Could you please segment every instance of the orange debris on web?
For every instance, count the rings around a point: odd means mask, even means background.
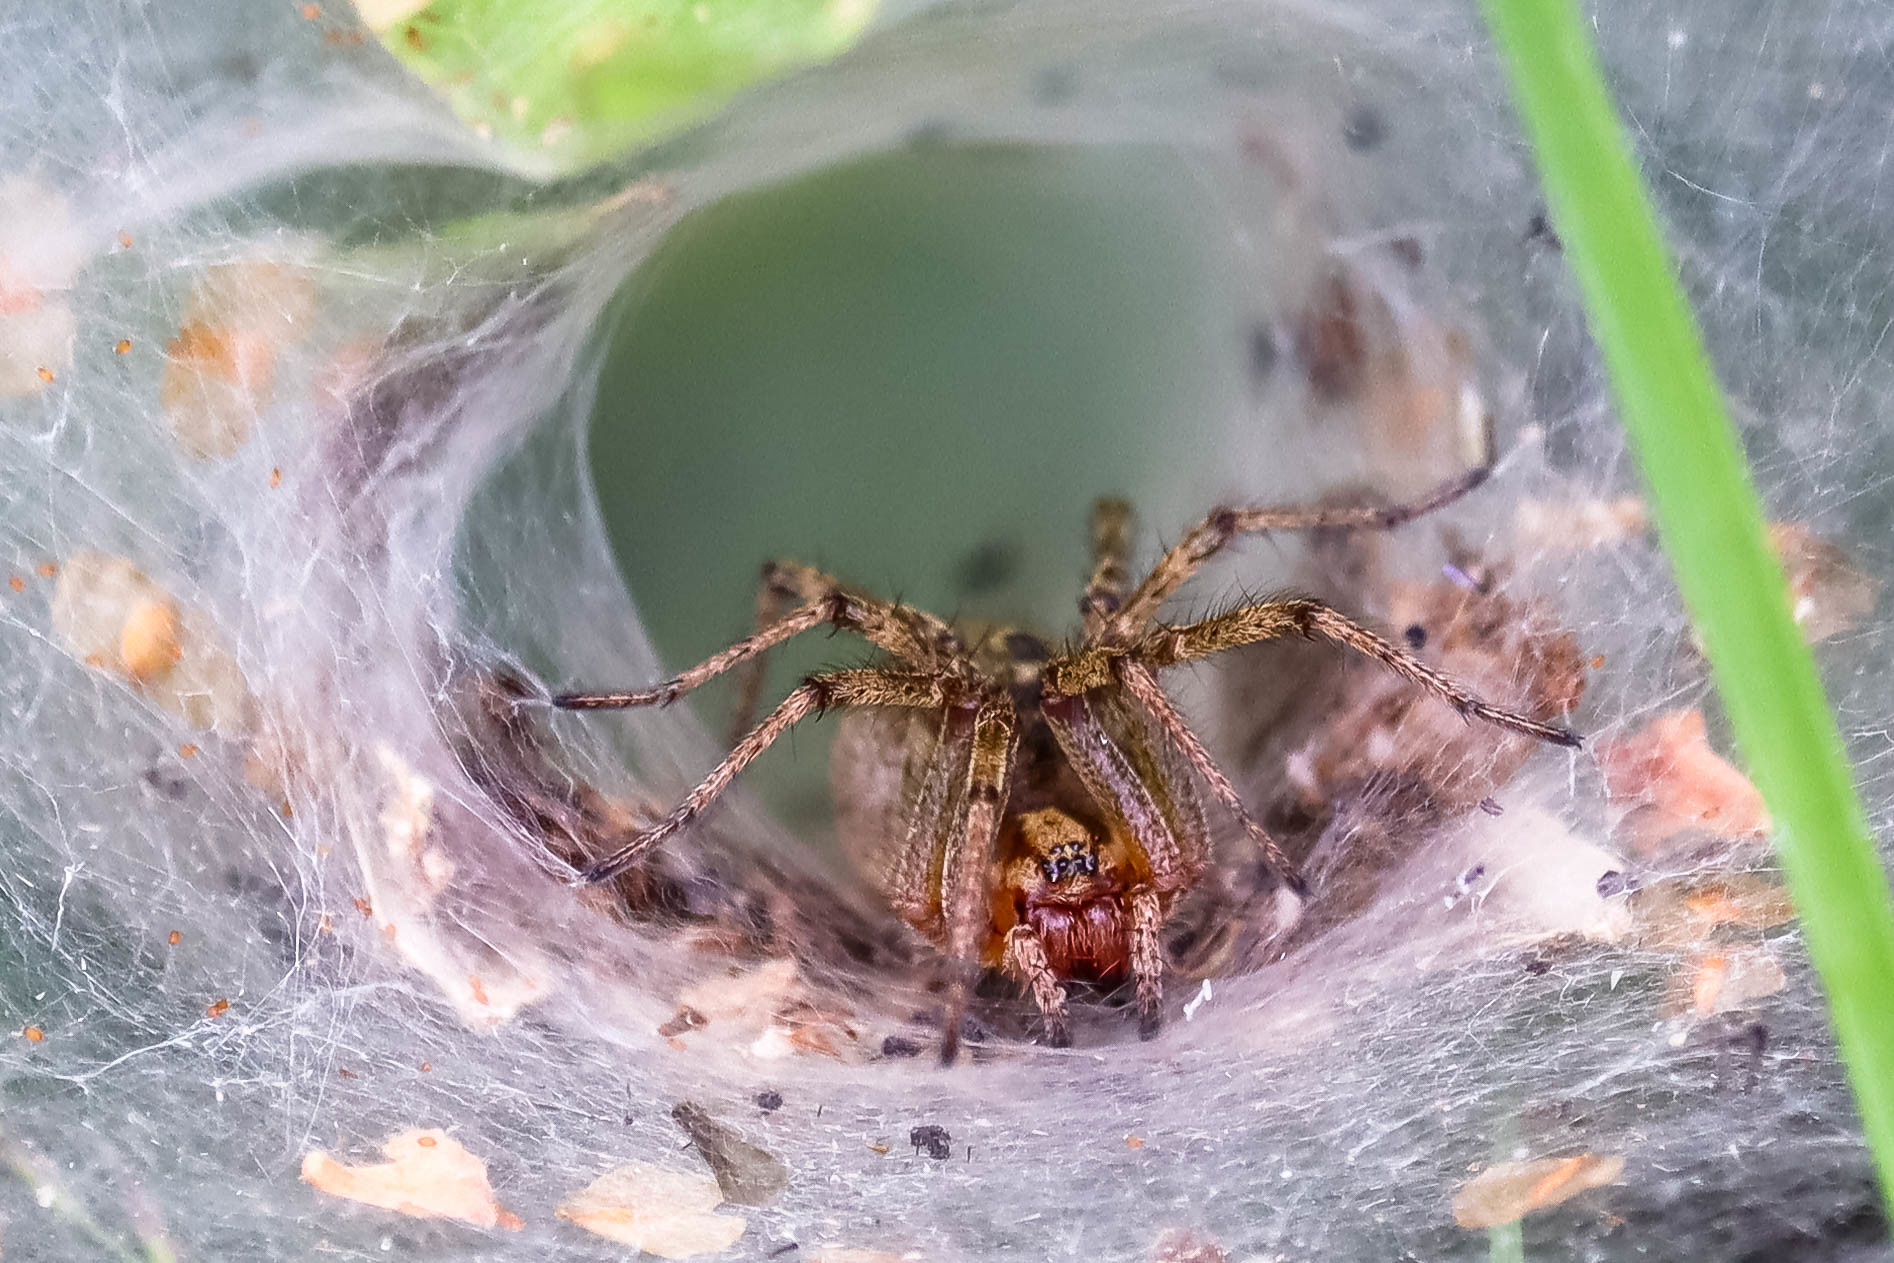
[[[1495,1164],[1463,1185],[1453,1198],[1454,1220],[1463,1228],[1486,1229],[1514,1222],[1529,1213],[1562,1203],[1588,1190],[1616,1183],[1623,1174],[1625,1159],[1621,1156],[1586,1153],[1567,1158],[1512,1161]]]
[[[391,1137],[381,1146],[386,1162],[347,1166],[322,1150],[311,1151],[303,1160],[300,1178],[324,1193],[418,1218],[440,1218],[456,1220],[476,1227],[517,1229],[522,1222],[498,1205],[488,1177],[486,1163],[438,1128],[402,1132]]]
[[[1724,838],[1760,838],[1768,834],[1772,823],[1761,795],[1747,777],[1710,747],[1703,713],[1693,709],[1660,714],[1634,733],[1598,742],[1596,757],[1611,802],[1627,812],[1620,829],[1646,854],[1660,849],[1679,835],[1691,830]]]

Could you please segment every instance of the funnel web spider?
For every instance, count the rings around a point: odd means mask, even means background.
[[[1032,994],[1052,1045],[1069,1043],[1065,981],[1133,982],[1141,1035],[1151,1037],[1162,1024],[1162,927],[1177,899],[1199,881],[1212,857],[1198,786],[1235,821],[1276,878],[1278,933],[1295,923],[1308,887],[1170,700],[1158,673],[1240,646],[1287,636],[1321,639],[1365,655],[1472,719],[1568,747],[1580,744],[1571,731],[1490,705],[1398,647],[1315,599],[1283,598],[1248,604],[1184,625],[1160,622],[1159,610],[1206,562],[1243,535],[1323,528],[1392,529],[1456,500],[1487,479],[1484,466],[1458,476],[1407,505],[1355,508],[1219,508],[1209,513],[1133,587],[1127,567],[1131,510],[1123,500],[1100,500],[1093,514],[1094,571],[1080,601],[1083,634],[1061,649],[1020,631],[991,633],[972,645],[935,615],[850,589],[811,567],[778,561],[763,568],[756,633],[656,687],[640,691],[567,693],[552,699],[562,709],[664,706],[724,672],[745,667],[737,737],[729,753],[669,814],[582,870],[585,882],[611,881],[706,810],[749,764],[797,723],[830,711],[844,712],[832,768],[841,831],[880,860],[872,876],[894,910],[947,958],[950,969],[940,1060],[953,1061],[970,990],[980,968],[998,968]],[[857,632],[886,656],[883,664],[808,676],[757,725],[748,727],[769,649],[820,625]]]

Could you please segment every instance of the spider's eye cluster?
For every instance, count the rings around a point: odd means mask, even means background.
[[[1096,874],[1098,867],[1097,854],[1090,848],[1074,843],[1068,843],[1053,850],[1042,862],[1042,871],[1049,882],[1057,883],[1069,877]]]

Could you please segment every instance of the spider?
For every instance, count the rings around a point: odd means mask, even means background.
[[[1287,636],[1323,639],[1365,655],[1471,718],[1567,747],[1581,744],[1571,731],[1496,707],[1319,600],[1291,597],[1248,603],[1185,625],[1159,621],[1160,609],[1204,564],[1239,537],[1275,530],[1395,528],[1464,496],[1488,477],[1482,465],[1401,506],[1341,508],[1215,508],[1133,586],[1129,580],[1130,506],[1120,499],[1099,500],[1092,521],[1093,569],[1080,601],[1083,633],[1061,649],[1023,631],[996,631],[970,643],[952,624],[924,611],[853,590],[808,565],[775,561],[764,566],[754,634],[654,688],[628,692],[574,692],[551,699],[561,709],[665,706],[718,675],[743,666],[738,736],[728,754],[671,812],[581,870],[584,883],[610,882],[693,821],[761,754],[796,724],[829,711],[844,712],[831,766],[840,830],[854,854],[876,856],[871,876],[895,912],[945,956],[949,969],[940,1061],[952,1063],[970,991],[981,968],[997,968],[1031,993],[1052,1046],[1070,1043],[1066,982],[1133,983],[1141,1036],[1151,1038],[1161,1028],[1163,968],[1160,933],[1177,900],[1202,878],[1212,858],[1199,785],[1240,827],[1273,878],[1277,934],[1293,926],[1310,891],[1292,863],[1250,812],[1161,684],[1158,673],[1244,645]],[[826,625],[860,634],[884,655],[877,665],[808,675],[754,728],[749,726],[769,649],[800,633]]]

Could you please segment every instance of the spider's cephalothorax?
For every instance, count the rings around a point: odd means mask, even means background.
[[[1161,607],[1203,563],[1238,536],[1284,528],[1391,528],[1449,502],[1485,480],[1484,468],[1454,479],[1415,503],[1383,508],[1214,510],[1133,587],[1127,569],[1129,509],[1122,501],[1101,501],[1093,519],[1095,569],[1081,599],[1083,634],[1057,651],[1027,633],[990,634],[970,647],[952,626],[929,613],[853,591],[806,565],[773,562],[764,569],[755,634],[655,688],[635,692],[562,694],[554,704],[575,709],[662,705],[739,664],[747,670],[732,751],[670,814],[583,870],[585,881],[609,881],[700,814],[750,762],[797,722],[829,710],[845,712],[832,761],[839,831],[895,910],[953,964],[941,1050],[951,1061],[975,967],[999,968],[1031,991],[1053,1044],[1068,1043],[1065,981],[1132,981],[1143,1034],[1156,1033],[1162,1016],[1162,927],[1177,898],[1200,879],[1212,858],[1200,787],[1239,825],[1277,880],[1278,921],[1292,923],[1307,892],[1292,864],[1249,812],[1158,681],[1158,672],[1246,644],[1292,635],[1325,639],[1363,653],[1472,718],[1560,744],[1578,744],[1565,728],[1491,706],[1399,648],[1316,600],[1288,598],[1244,605],[1186,625],[1159,622]],[[884,664],[809,676],[754,728],[749,728],[766,652],[795,634],[824,624],[857,632],[887,655]]]

